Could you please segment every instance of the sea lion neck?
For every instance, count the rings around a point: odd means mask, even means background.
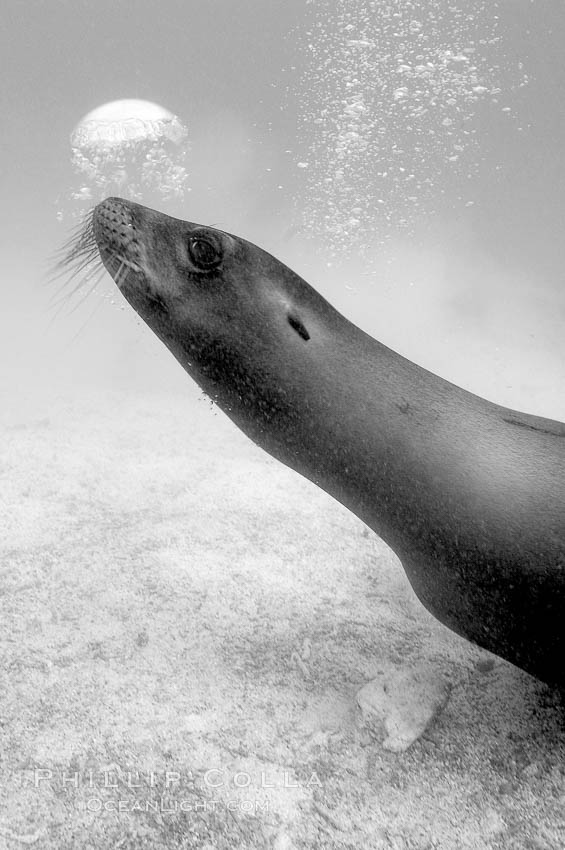
[[[389,503],[387,476],[391,452],[401,453],[401,433],[395,423],[402,405],[415,403],[398,388],[407,385],[406,379],[398,381],[398,371],[413,371],[415,367],[357,328],[294,271],[252,243],[216,229],[174,219],[134,203],[111,197],[94,208],[93,224],[102,259],[128,301],[208,395],[256,443],[351,506],[358,498],[347,491],[373,475],[376,483],[370,489],[385,488],[378,531],[389,540],[391,535],[382,512]],[[370,436],[363,427],[367,417],[375,424]],[[199,267],[201,253],[205,258],[204,268]]]

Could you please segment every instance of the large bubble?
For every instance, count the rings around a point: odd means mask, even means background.
[[[425,3],[408,0],[309,0],[312,19],[307,35],[297,34],[311,57],[299,91],[301,110],[299,134],[302,150],[296,163],[302,178],[297,205],[305,232],[320,238],[337,252],[362,249],[386,238],[390,231],[410,227],[415,220],[435,210],[446,192],[458,195],[461,205],[473,203],[469,182],[481,161],[480,116],[487,109],[496,109],[504,117],[512,114],[509,97],[513,89],[528,82],[520,64],[513,65],[505,56],[495,0],[429,0]]]
[[[71,190],[70,197],[73,212],[81,215],[85,208],[111,194],[117,194],[138,202],[154,194],[161,200],[181,199],[189,189],[186,162],[189,146],[187,129],[178,117],[159,105],[148,101],[133,99],[125,99],[107,103],[88,113],[76,126],[71,134],[72,168],[80,182]]]

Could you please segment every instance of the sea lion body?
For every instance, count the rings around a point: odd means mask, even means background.
[[[174,219],[126,200],[110,198],[95,207],[89,227],[103,262],[130,303],[200,386],[254,442],[338,499],[384,539],[397,554],[420,601],[447,627],[548,682],[565,686],[565,424],[506,409],[459,388],[396,354],[348,321],[298,275],[252,243],[217,230]]]

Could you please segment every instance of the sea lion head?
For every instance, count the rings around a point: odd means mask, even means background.
[[[135,203],[112,196],[94,207],[81,236],[83,247],[96,245],[103,263],[126,299],[201,387],[254,441],[264,444],[261,433],[271,442],[281,428],[287,432],[284,444],[288,445],[288,432],[307,420],[310,403],[318,406],[325,393],[319,367],[312,369],[312,356],[319,362],[320,346],[326,347],[328,325],[344,319],[311,286],[281,262],[250,242],[217,229],[173,218]],[[316,387],[311,386],[313,371],[317,372]]]

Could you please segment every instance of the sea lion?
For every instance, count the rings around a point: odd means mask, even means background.
[[[507,409],[462,389],[400,356],[356,327],[288,267],[252,243],[219,230],[179,220],[120,198],[110,198],[97,205],[71,248],[67,263],[85,262],[97,248],[103,263],[127,300],[207,394],[256,444],[327,491],[365,522],[396,552],[419,599],[438,620],[460,635],[502,657],[548,683],[565,688],[565,424]]]

